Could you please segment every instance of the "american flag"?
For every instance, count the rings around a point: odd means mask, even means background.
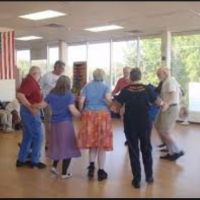
[[[15,63],[15,36],[14,31],[9,31],[11,32],[1,32],[0,35],[0,80],[8,80],[15,79],[15,72],[16,68]]]

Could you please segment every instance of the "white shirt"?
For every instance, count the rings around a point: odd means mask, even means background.
[[[175,96],[172,102],[170,103],[175,104],[179,104],[180,102],[180,93],[181,93],[179,84],[178,83],[174,77],[168,77],[163,83],[161,91],[161,97],[163,101],[164,101],[168,100],[169,96],[169,95],[171,92],[175,92]]]
[[[55,75],[53,72],[49,72],[47,73],[41,78],[40,83],[41,88],[43,92],[44,98],[46,97],[55,86],[57,81],[59,77],[60,76]]]
[[[9,112],[10,113],[15,110],[19,113],[20,113],[20,105],[17,99],[13,100],[12,102],[8,103],[6,107],[5,106],[5,110]]]

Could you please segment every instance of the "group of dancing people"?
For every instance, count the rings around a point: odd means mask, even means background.
[[[178,114],[180,93],[180,88],[176,80],[170,76],[169,70],[165,67],[159,68],[157,75],[162,84],[159,95],[154,89],[142,83],[142,74],[139,68],[124,67],[124,77],[119,80],[113,93],[104,82],[105,74],[104,69],[96,69],[93,73],[93,80],[85,85],[78,100],[79,105],[78,108],[74,105],[76,100],[71,90],[71,82],[70,78],[64,75],[65,65],[62,61],[57,61],[54,66],[54,70],[41,77],[41,71],[39,67],[33,66],[18,90],[17,97],[21,105],[20,113],[23,125],[23,136],[16,166],[19,167],[29,166],[33,168],[43,169],[47,166],[41,162],[41,151],[43,144],[43,138],[42,123],[40,115],[40,110],[44,108],[45,116],[46,144],[47,148],[47,157],[53,161],[51,169],[51,174],[60,175],[57,167],[60,161],[62,161],[62,171],[61,178],[65,179],[73,176],[68,171],[72,158],[76,158],[81,157],[80,149],[89,149],[89,154],[88,179],[94,179],[97,159],[98,163],[98,180],[102,181],[108,178],[108,174],[105,170],[106,152],[113,151],[113,131],[111,115],[111,111],[117,113],[122,113],[123,117],[124,131],[127,141],[126,143],[129,151],[131,167],[133,175],[132,185],[136,188],[141,188],[141,178],[140,149],[141,149],[146,177],[146,182],[151,185],[154,181],[153,174],[153,165],[151,139],[151,133],[153,124],[151,119],[149,110],[154,104],[160,108],[156,118],[155,126],[162,140],[167,147],[168,154],[160,158],[162,158],[173,162],[185,154],[178,146],[172,132],[175,125]],[[73,121],[73,117],[80,118],[81,123],[76,137]],[[31,161],[27,160],[31,148]]]

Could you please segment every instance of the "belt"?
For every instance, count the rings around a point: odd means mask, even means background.
[[[170,107],[174,107],[179,105],[175,103],[176,104],[172,104],[168,106]]]

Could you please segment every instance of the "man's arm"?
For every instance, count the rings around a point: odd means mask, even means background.
[[[27,108],[33,115],[37,115],[39,111],[38,109],[34,108],[31,104],[27,99],[23,93],[18,92],[17,94],[17,98],[19,102]]]
[[[176,94],[175,92],[169,92],[168,97],[165,101],[165,103],[168,103],[166,104],[171,105],[174,101]]]
[[[19,102],[23,105],[28,108],[31,107],[31,104],[27,99],[23,93],[18,92],[17,94],[17,98]]]
[[[116,113],[120,113],[121,108],[123,107],[126,101],[126,91],[124,90],[122,90],[119,95],[115,97],[114,103],[112,103],[111,110]]]
[[[167,109],[168,111],[169,106],[173,103],[176,93],[174,92],[169,92],[168,97],[165,101],[163,105],[162,111],[165,112]]]
[[[119,79],[115,87],[115,88],[112,93],[112,97],[113,96],[119,93],[120,91],[120,81]]]

